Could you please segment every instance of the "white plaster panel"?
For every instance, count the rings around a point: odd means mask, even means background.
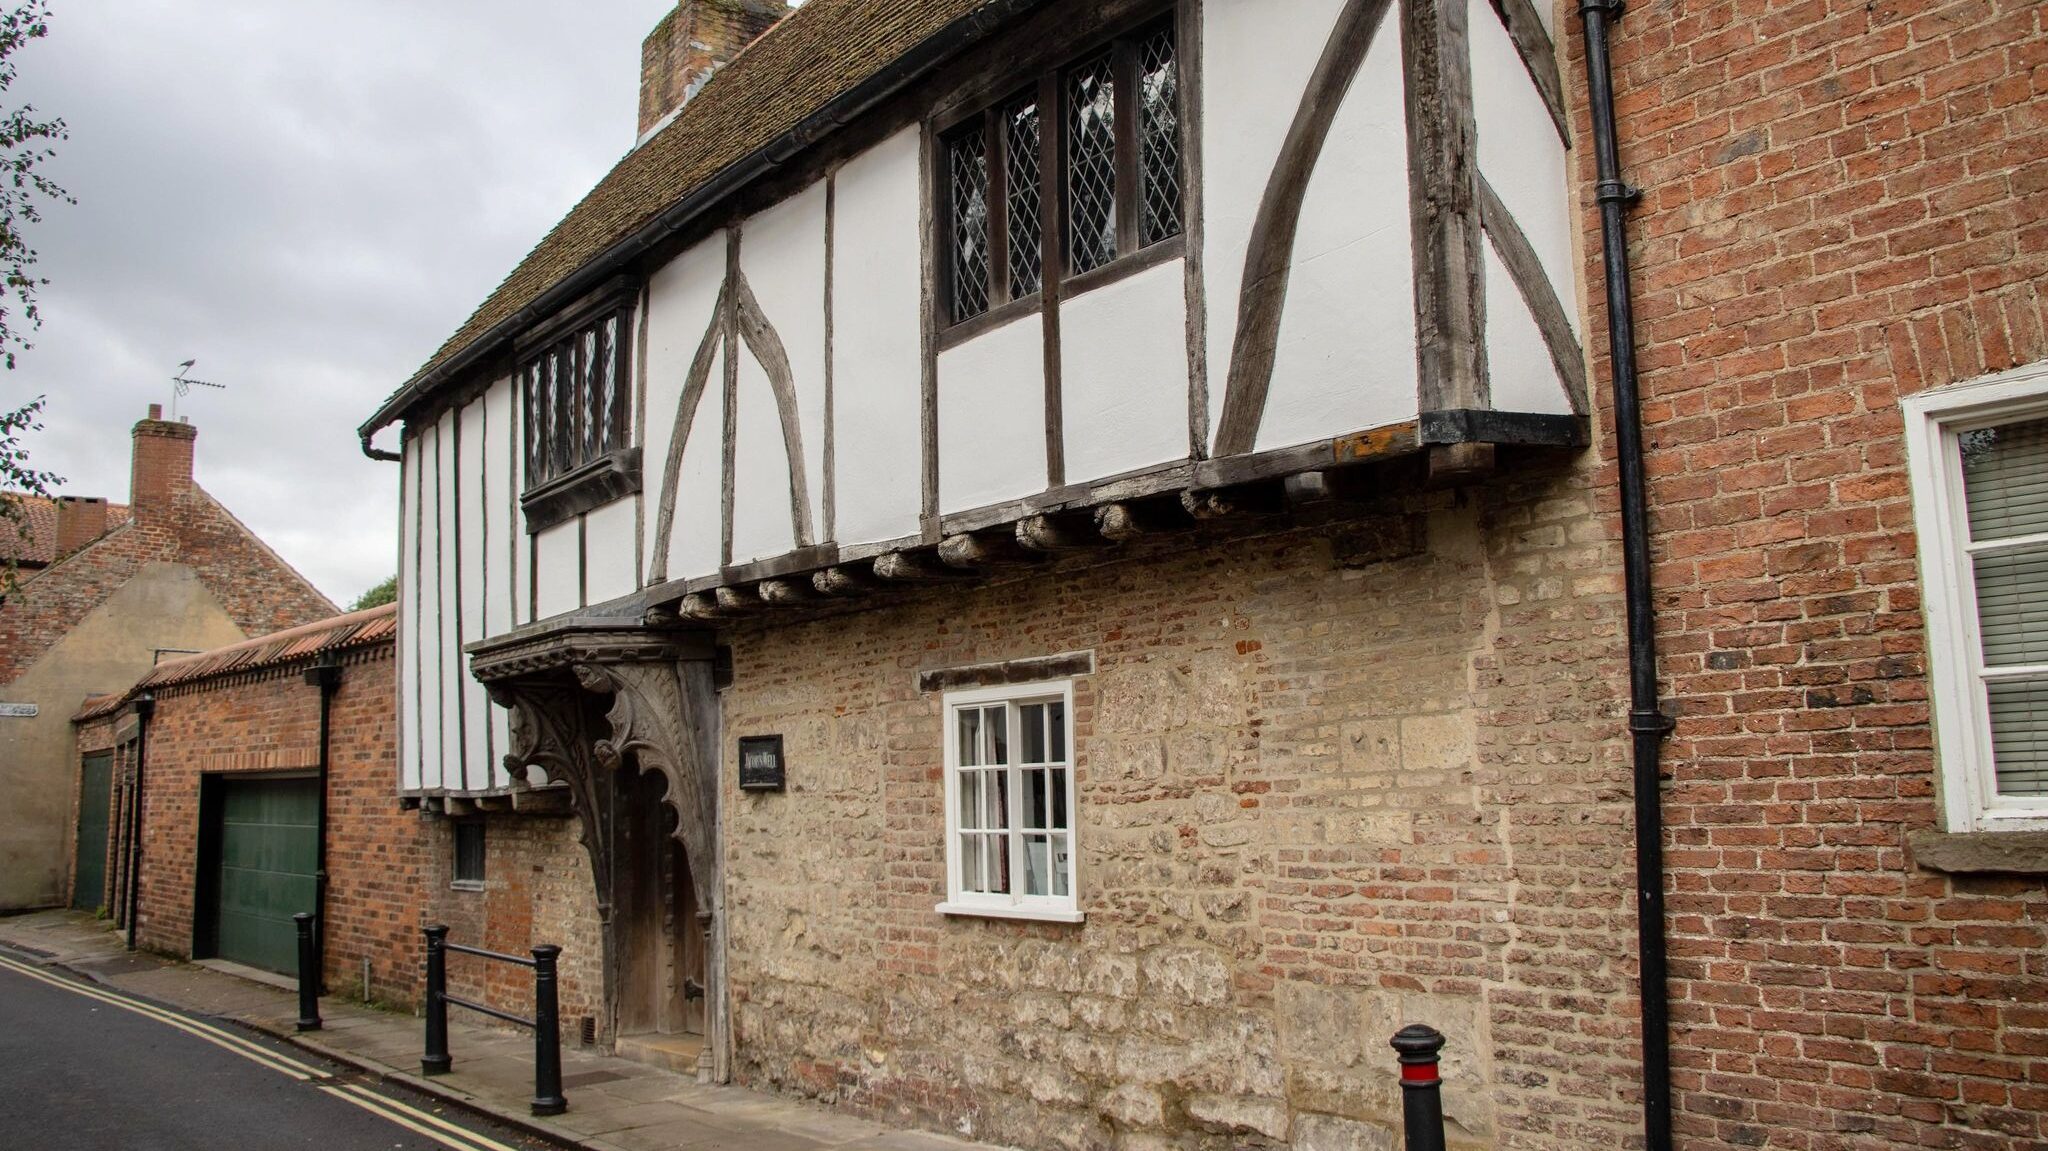
[[[573,518],[546,528],[534,537],[536,574],[535,592],[537,617],[543,620],[581,607],[580,537],[581,521]]]
[[[718,231],[656,271],[649,282],[647,314],[648,331],[645,378],[647,420],[642,439],[645,530],[649,548],[655,539],[665,465],[691,363],[712,324],[725,271],[726,236]],[[701,459],[706,441],[715,462],[722,437],[722,415],[715,401],[722,384],[715,358],[688,442],[692,459]],[[683,575],[682,557],[703,541],[686,538],[680,509],[671,533],[668,576]],[[713,518],[711,546],[714,556],[718,546],[718,520]],[[715,467],[712,474],[714,486],[718,481]],[[706,574],[691,567],[692,574]]]
[[[636,507],[632,499],[620,499],[589,512],[585,518],[584,543],[585,582],[584,593],[586,602],[594,605],[636,592],[634,555],[635,551]]]
[[[1484,281],[1486,318],[1485,343],[1493,408],[1503,411],[1570,414],[1570,402],[1553,365],[1541,332],[1497,255],[1489,248],[1485,254]]]
[[[1345,0],[1288,0],[1284,18],[1277,18],[1272,0],[1205,0],[1203,7],[1202,118],[1204,290],[1206,294],[1211,431],[1220,420],[1238,314],[1239,297],[1250,232],[1285,135]],[[1398,40],[1391,24],[1378,34]]]
[[[1176,259],[1063,302],[1060,309],[1062,422],[1066,480],[1073,482],[1093,480],[1188,457],[1188,378],[1185,328],[1184,262]]]
[[[716,574],[722,563],[723,529],[723,364],[725,351],[713,356],[709,378],[680,467],[668,572],[670,579]]]
[[[908,128],[845,164],[836,176],[833,269],[833,337],[837,536],[840,543],[858,543],[899,538],[917,532],[922,508],[920,190],[917,130]]]
[[[457,483],[458,467],[456,414],[452,411],[443,414],[436,426],[438,478],[434,535],[429,542],[437,552],[437,687],[439,699],[439,786],[452,789],[462,787],[462,711],[459,626],[458,577],[459,566],[458,537],[459,509]]]
[[[1339,110],[1306,192],[1266,407],[1255,445],[1261,451],[1410,419],[1418,406],[1404,98],[1398,25],[1391,18],[1381,27]]]
[[[422,466],[421,441],[416,435],[405,438],[402,448],[400,550],[398,567],[399,629],[397,672],[399,703],[399,751],[402,789],[415,790],[421,786],[421,762],[419,738],[421,720],[418,695],[421,638],[419,626],[420,620],[419,566],[416,559],[417,523]]]
[[[493,383],[483,397],[484,444],[472,473],[481,477],[483,506],[483,582],[484,610],[482,635],[500,635],[514,627],[513,587],[515,580],[514,517],[520,493],[516,490],[513,454],[518,444],[513,434],[515,384],[508,378]]]
[[[480,396],[463,407],[458,418],[460,452],[456,476],[458,495],[458,592],[460,626],[456,645],[451,652],[462,703],[461,741],[465,790],[488,787],[489,746],[487,716],[489,704],[483,686],[467,673],[467,658],[461,647],[484,635],[485,596],[487,440],[485,402]]]
[[[766,372],[744,344],[736,349],[740,361],[737,377],[732,562],[738,564],[782,554],[796,547],[788,457],[776,403]]]
[[[1471,41],[1474,113],[1480,169],[1532,245],[1576,333],[1580,332],[1572,235],[1573,227],[1567,153],[1541,97],[1489,0],[1470,0]],[[1538,0],[1539,11],[1548,6]]]
[[[802,440],[808,504],[814,531],[822,531],[823,453],[825,436],[824,365],[825,187],[823,181],[749,219],[744,226],[741,248],[741,268],[768,322],[780,338],[790,362]]]
[[[948,513],[983,507],[1042,491],[1049,485],[1045,452],[1044,351],[1042,320],[1035,312],[978,335],[938,355],[939,502],[942,511]]]

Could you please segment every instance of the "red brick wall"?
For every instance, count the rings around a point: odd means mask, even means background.
[[[1913,521],[1904,469],[1898,396],[2048,357],[2048,200],[2048,7],[2031,0],[1669,0],[1631,4],[1613,39],[1624,171],[1648,192],[1630,222],[1649,452],[1662,670],[1683,717],[1667,749],[1677,1126],[1683,1148],[1927,1146],[2018,1149],[2048,1137],[2048,895],[2040,878],[1951,877],[1915,866],[1906,836],[1938,825]],[[1570,63],[1579,140],[1589,133],[1574,19]],[[1597,230],[1587,216],[1589,296],[1600,299]],[[1579,182],[1592,183],[1591,150],[1581,148]]]
[[[430,836],[417,813],[402,809],[396,795],[393,653],[388,643],[347,653],[331,711],[327,865],[329,872],[326,972],[331,989],[342,994],[360,994],[362,959],[371,959],[372,996],[413,1003],[419,976],[422,879]],[[144,783],[144,823],[138,942],[152,949],[182,956],[192,953],[200,824],[201,774],[311,770],[318,765],[319,689],[303,681],[304,663],[161,689],[148,731]]]

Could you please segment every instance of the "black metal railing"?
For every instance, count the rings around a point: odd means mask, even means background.
[[[453,1067],[447,1044],[447,1006],[454,1005],[519,1026],[531,1028],[535,1034],[535,1093],[530,1105],[531,1113],[538,1116],[559,1115],[568,1108],[562,1091],[557,980],[557,961],[562,948],[551,944],[531,948],[531,959],[448,942],[446,925],[425,927],[427,972],[425,1048],[421,1063],[423,1075],[443,1074]],[[534,1016],[529,1018],[449,994],[446,988],[446,955],[450,952],[527,967],[534,971]]]

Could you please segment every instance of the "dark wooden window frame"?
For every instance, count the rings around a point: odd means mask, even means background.
[[[929,134],[933,239],[938,252],[932,296],[939,348],[948,348],[1039,310],[1049,292],[1057,300],[1068,299],[1185,255],[1185,219],[1175,232],[1148,245],[1139,243],[1140,214],[1138,119],[1130,94],[1136,91],[1139,47],[1146,38],[1162,30],[1176,33],[1175,66],[1183,77],[1177,86],[1182,205],[1197,175],[1184,135],[1197,124],[1187,103],[1192,87],[1186,80],[1186,69],[1197,66],[1181,54],[1175,6],[1169,5],[1111,27],[1099,28],[1060,46],[1052,63],[1020,68],[1007,83],[978,82],[979,99],[933,119]],[[1065,86],[1070,71],[1100,58],[1106,52],[1111,55],[1115,90],[1117,256],[1083,273],[1072,273],[1068,248],[1067,109]],[[989,288],[987,308],[959,321],[953,317],[953,228],[949,145],[964,132],[981,132],[989,174]],[[1010,294],[1006,134],[1001,123],[1006,109],[1035,96],[1039,110],[1041,290],[1014,299]]]
[[[451,887],[458,890],[482,891],[485,886],[488,846],[485,822],[479,819],[465,819],[451,822],[450,863]],[[466,832],[475,835],[475,874],[465,874],[464,838]]]
[[[515,402],[521,412],[521,501],[527,533],[535,533],[640,490],[640,451],[630,443],[637,382],[633,376],[632,338],[636,284],[622,277],[591,293],[518,338],[514,349]],[[616,322],[608,353],[615,390],[608,434],[610,448],[591,451],[580,402],[569,404],[568,444],[563,445],[547,431],[536,433],[530,422],[536,409],[532,394],[535,368],[550,357],[566,351],[579,388],[585,382],[580,359],[585,334],[601,329],[607,322]],[[546,466],[536,452],[567,456],[559,470]]]

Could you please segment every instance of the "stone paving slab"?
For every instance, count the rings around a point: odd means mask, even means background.
[[[990,1147],[931,1133],[904,1131],[809,1103],[736,1087],[699,1085],[694,1078],[573,1047],[563,1048],[563,1075],[571,1109],[561,1117],[537,1118],[527,1112],[532,1090],[532,1037],[450,1019],[448,1044],[456,1065],[450,1073],[429,1078],[418,1074],[423,1026],[420,1019],[334,998],[322,1000],[323,1031],[296,1034],[297,999],[289,992],[232,974],[126,949],[124,938],[84,913],[53,911],[0,918],[0,943],[115,988],[281,1036],[316,1052],[538,1134],[592,1151],[996,1151]],[[578,1075],[588,1076],[585,1086],[574,1086]]]

